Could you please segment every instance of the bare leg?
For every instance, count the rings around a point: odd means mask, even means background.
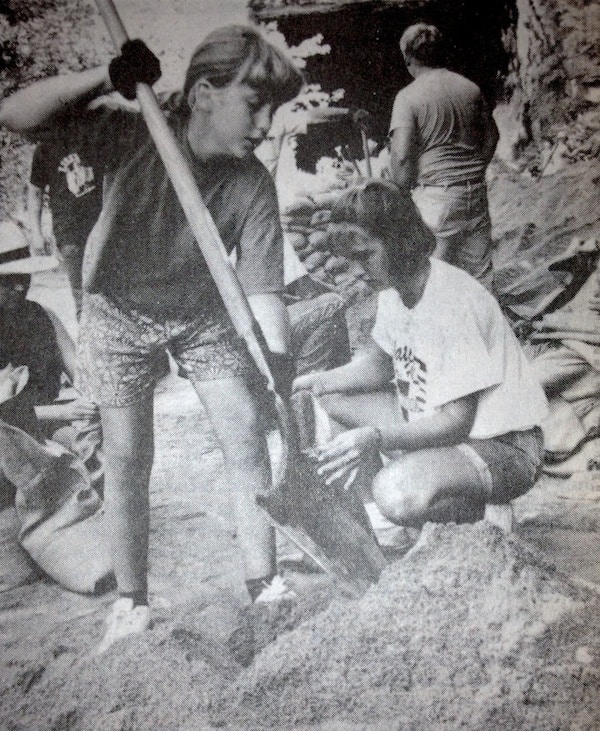
[[[420,527],[426,522],[471,522],[482,518],[485,506],[486,490],[473,464],[462,452],[454,447],[428,448],[409,453],[391,463],[377,474],[373,484],[373,493],[379,509],[389,520],[402,525]]]
[[[211,381],[194,382],[194,387],[205,407],[224,456],[225,487],[230,493],[245,569],[246,579],[258,579],[275,573],[275,536],[267,515],[256,503],[256,495],[267,490],[271,480],[270,465],[265,439],[260,428],[260,418],[256,402],[242,378],[230,378]]]
[[[100,409],[103,433],[103,441],[105,456],[105,477],[104,500],[110,542],[119,592],[145,592],[147,585],[147,564],[149,521],[149,482],[153,459],[153,402],[151,397],[144,401],[128,407],[104,407]]]
[[[84,246],[80,247],[69,244],[60,247],[60,251],[63,258],[63,263],[66,270],[69,281],[75,302],[77,319],[80,320],[82,307],[82,299],[83,295],[82,288],[82,269]]]

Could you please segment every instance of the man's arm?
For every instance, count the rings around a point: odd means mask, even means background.
[[[401,126],[394,129],[391,135],[390,141],[391,169],[392,180],[402,189],[408,191],[414,186],[417,180],[418,166],[418,140],[416,130],[414,126]]]
[[[44,422],[70,422],[76,420],[81,420],[88,421],[98,416],[98,406],[83,399],[78,399],[63,403],[57,403],[38,405],[34,406],[35,412],[39,421]]]
[[[46,314],[52,325],[57,345],[60,352],[62,367],[72,384],[75,380],[76,360],[76,346],[74,340],[69,334],[61,319],[50,309],[47,309]]]
[[[28,217],[31,235],[31,246],[33,255],[44,255],[48,253],[41,226],[41,222],[43,206],[43,200],[44,190],[30,182],[28,185],[27,204]]]
[[[108,73],[108,65],[72,74],[53,77],[38,81],[6,98],[0,104],[0,124],[12,131],[25,134],[40,131],[55,118],[62,113],[79,105],[84,105],[97,96],[111,91],[112,87]]]

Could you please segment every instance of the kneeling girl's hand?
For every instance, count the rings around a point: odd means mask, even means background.
[[[315,396],[323,395],[324,391],[322,384],[321,373],[315,372],[313,373],[303,374],[294,379],[292,387],[293,392],[305,391],[309,391]]]
[[[374,427],[366,426],[349,430],[337,436],[325,445],[317,450],[317,454],[319,465],[318,474],[323,475],[328,486],[339,480],[344,480],[344,489],[349,489],[356,479],[362,461],[367,457],[375,453],[381,445],[381,432]]]

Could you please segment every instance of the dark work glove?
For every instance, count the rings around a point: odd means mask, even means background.
[[[120,93],[127,99],[132,100],[136,98],[136,83],[154,84],[161,77],[160,63],[158,59],[141,39],[133,39],[125,42],[121,49],[121,54],[113,59],[109,65],[109,75],[113,88]]]
[[[274,381],[276,393],[285,399],[289,398],[292,392],[292,384],[296,376],[295,363],[293,356],[288,354],[274,353],[270,351],[266,351],[265,356],[270,368]]]

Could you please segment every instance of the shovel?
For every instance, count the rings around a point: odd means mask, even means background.
[[[204,203],[188,164],[161,110],[155,95],[149,85],[137,83],[136,94],[145,122],[186,216],[188,223],[201,251],[236,331],[243,339],[274,400],[282,446],[282,454],[273,478],[272,494],[279,492],[283,485],[293,480],[292,471],[294,453],[298,453],[295,435],[295,428],[289,405],[277,394],[273,376],[261,346],[260,330],[216,227]],[[367,567],[365,571],[356,570],[357,581],[352,580],[356,567],[344,564],[344,557],[357,552],[348,552],[342,542],[320,546],[309,538],[302,524],[305,515],[315,513],[312,505],[305,505],[298,515],[274,516],[267,500],[262,503],[269,513],[275,526],[288,535],[299,548],[307,553],[349,593],[356,596],[366,589],[363,575],[378,577],[383,564],[377,555],[376,565]],[[112,0],[95,0],[117,52],[129,38]],[[355,542],[364,539],[372,545],[375,539],[362,529],[364,535],[352,533],[351,540]],[[319,530],[313,533],[314,538],[329,534],[328,526],[319,524]],[[338,567],[340,560],[345,566],[341,572]],[[291,528],[286,533],[283,521]],[[344,514],[350,511],[339,505]],[[289,483],[285,492],[289,494]]]

